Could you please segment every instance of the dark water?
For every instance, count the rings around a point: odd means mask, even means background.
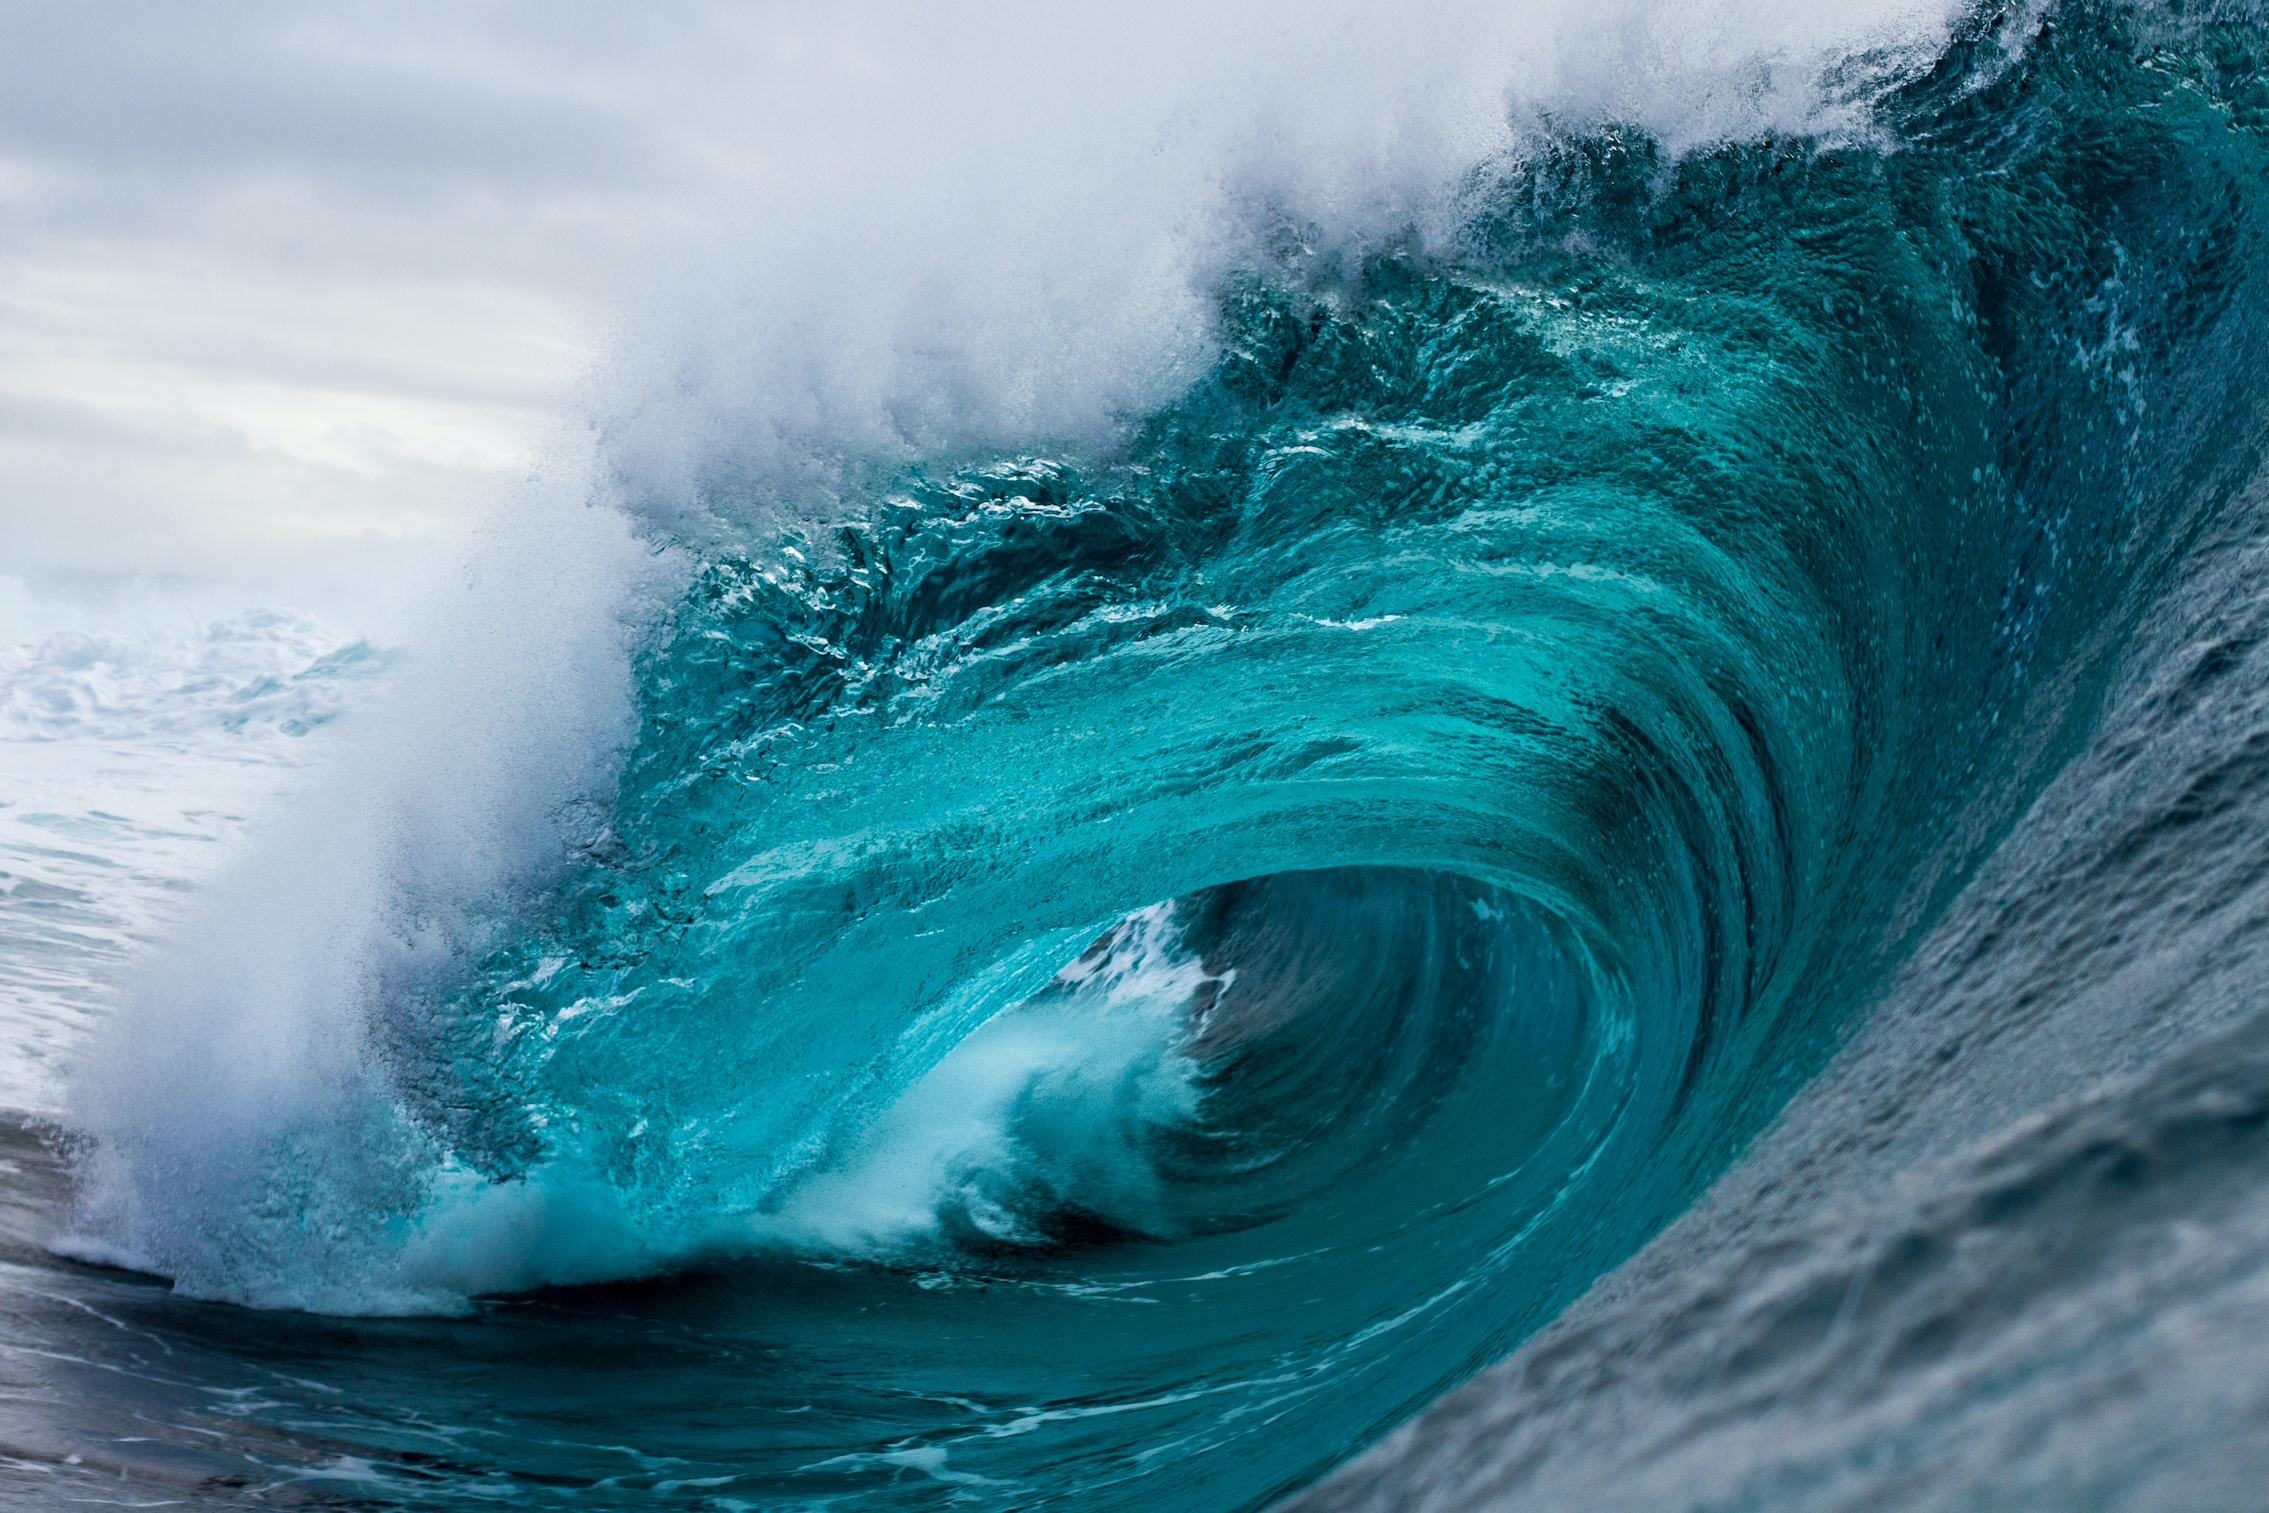
[[[2249,1041],[2215,1045],[2257,997],[2258,618],[2245,569],[2260,531],[2269,99],[2253,20],[2070,3],[2027,45],[1993,16],[1918,77],[1871,72],[1882,142],[1757,141],[1673,160],[1634,132],[1571,134],[1472,179],[1458,255],[1331,257],[1300,240],[1221,290],[1222,361],[1117,457],[1014,457],[881,479],[845,525],[788,527],[721,476],[679,592],[639,645],[635,738],[618,782],[566,816],[574,855],[486,913],[396,901],[334,1054],[294,1082],[189,1034],[137,1047],[83,1098],[69,1252],[134,1274],[49,1255],[65,1177],[46,1144],[15,1141],[6,1434],[24,1493],[433,1506],[1254,1508],[1307,1485],[1544,1326],[1654,1239],[1522,1375],[1466,1397],[1437,1446],[1330,1495],[1460,1506],[1482,1486],[1549,1506],[1879,1505],[2009,1506],[2043,1439],[1959,1437],[2030,1384],[2087,1381],[2099,1340],[2198,1295],[2139,1234],[2206,1233],[2260,1184]],[[2134,1392],[2045,1506],[2121,1506],[2175,1487],[2236,1507],[2238,1481],[2157,1480],[2191,1397]],[[2080,1111],[2023,1123],[2114,1073],[2169,1080],[2207,1123],[2131,1162]],[[193,959],[148,989],[144,1011],[209,1024],[266,987]],[[1712,1295],[1677,1244],[1714,1256],[1781,1223],[1813,1226]],[[1928,1295],[1905,1333],[1839,1376],[1812,1354]],[[2105,1328],[2019,1342],[1983,1326],[2050,1298]],[[2143,1015],[2121,980],[2188,952],[2221,963],[2213,991],[2177,973]],[[2088,1232],[2102,1288],[2035,1259]],[[1994,1247],[1941,1296],[1893,1281]],[[2210,753],[2142,828],[2123,821],[2198,750]],[[1797,1182],[1800,1148],[1855,1185]],[[1861,1202],[1861,1178],[1933,1210]]]

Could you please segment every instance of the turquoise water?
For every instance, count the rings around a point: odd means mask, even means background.
[[[606,786],[550,814],[567,847],[476,906],[401,904],[363,968],[348,1046],[307,1074],[221,1072],[197,1034],[112,1053],[81,1094],[68,1287],[119,1325],[136,1386],[63,1375],[140,1424],[210,1423],[252,1477],[381,1506],[1254,1508],[1309,1483],[1532,1334],[1691,1206],[1847,1039],[2062,765],[2096,733],[2117,658],[2194,543],[2251,506],[2269,183],[2258,26],[2068,3],[2028,47],[1982,21],[1915,77],[1871,74],[1878,142],[1765,139],[1674,158],[1637,131],[1567,133],[1468,178],[1453,252],[1334,254],[1296,224],[1219,290],[1220,361],[1114,453],[947,460],[874,473],[838,519],[791,521],[722,467],[654,568],[664,600],[639,628],[624,756]],[[219,969],[183,968],[144,996],[177,1017],[267,991]]]

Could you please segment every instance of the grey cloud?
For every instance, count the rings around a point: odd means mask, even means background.
[[[359,350],[316,340],[296,343],[242,331],[196,338],[176,338],[147,341],[140,350],[148,358],[206,376],[256,379],[285,386],[333,393],[413,397],[473,406],[538,407],[557,401],[556,383],[480,369],[438,359],[423,361]]]
[[[38,395],[0,391],[0,445],[35,445],[99,451],[115,459],[131,457],[146,459],[194,457],[204,460],[243,458],[249,450],[242,435],[226,428],[137,423],[81,402]]]
[[[373,181],[486,183],[514,191],[632,184],[673,172],[670,143],[625,106],[521,64],[512,45],[494,35],[462,35],[458,52],[385,50],[388,35],[413,35],[429,18],[405,8],[390,26],[316,32],[304,22],[304,7],[108,3],[89,6],[10,5],[0,16],[0,152],[37,161],[158,178],[267,172],[348,173]],[[550,24],[573,32],[576,12],[563,7]]]

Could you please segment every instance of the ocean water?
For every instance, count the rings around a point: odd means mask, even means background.
[[[217,619],[152,588],[89,605],[2,581],[12,612],[0,627],[0,743],[7,778],[0,800],[0,1009],[8,1050],[0,1059],[0,1104],[19,1112],[55,1113],[73,1053],[118,997],[137,952],[163,936],[194,884],[226,853],[250,814],[288,793],[311,753],[303,739],[333,721],[388,666],[388,655],[364,643],[345,644],[311,616],[263,609]]]
[[[274,612],[185,628],[29,628],[4,666],[8,1152],[0,1173],[0,1495],[22,1504],[749,1509],[1432,1507],[2244,1507],[2269,1465],[2263,1030],[2264,357],[2269,354],[2269,33],[2251,10],[2073,1],[1758,60],[1703,131],[1634,111],[1522,117],[1508,147],[1463,163],[1419,224],[1364,234],[1268,205],[1205,278],[1203,359],[1086,442],[991,448],[972,433],[778,466],[781,429],[646,473],[498,532],[414,654],[397,657]]]

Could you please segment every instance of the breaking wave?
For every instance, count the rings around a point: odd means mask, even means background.
[[[655,465],[646,408],[616,416],[619,506],[563,513],[487,557],[458,623],[286,836],[213,891],[207,932],[160,958],[79,1079],[73,1256],[160,1274],[189,1296],[342,1315],[463,1315],[360,1339],[343,1372],[364,1438],[416,1437],[387,1404],[417,1360],[458,1363],[416,1394],[426,1419],[488,1426],[427,1484],[372,1474],[386,1497],[652,1502],[1250,1507],[1305,1485],[1542,1327],[1695,1207],[1808,1084],[1819,1150],[1859,1149],[2018,1015],[2098,1009],[1950,998],[1940,1055],[1864,1034],[2027,846],[2074,846],[2044,809],[2142,685],[2196,704],[2252,666],[2252,632],[2148,639],[2205,560],[2258,533],[2269,109],[2254,21],[2076,2],[1846,51],[1804,74],[1803,113],[1680,137],[1639,115],[1526,122],[1409,216],[1355,228],[1283,200],[1247,212],[1234,260],[1208,269],[1203,340],[1163,342],[1174,385],[1061,446],[1006,446],[877,382],[856,448],[821,456],[797,411]],[[1913,1244],[1920,1258],[2010,1219],[1997,1162],[2078,1159],[2047,1133],[1980,1155]],[[2217,817],[2258,766],[2252,740],[2193,786],[2185,833],[2210,858],[2245,846]],[[1999,1094],[1979,1139],[2106,1069],[2100,1054],[2049,1049],[2038,1095]],[[2203,860],[2144,844],[2091,851],[2088,866],[2168,881]],[[2016,905],[1957,949],[2008,958],[2052,926]],[[1820,1104],[1821,1070],[1870,1053],[1881,1100]],[[628,1473],[564,1427],[591,1417],[670,1466]],[[1529,1377],[1538,1423],[1609,1389]],[[1836,1319],[1851,1275],[1822,1259],[1796,1286]],[[1392,1456],[1324,1495],[1397,1497]],[[634,1315],[674,1343],[625,1378]],[[2170,1049],[2228,1025],[2204,1007],[2159,1036]],[[2071,950],[2116,919],[2054,921]],[[1653,1319],[1716,1328],[1691,1298]],[[653,1294],[586,1289],[670,1276]]]

